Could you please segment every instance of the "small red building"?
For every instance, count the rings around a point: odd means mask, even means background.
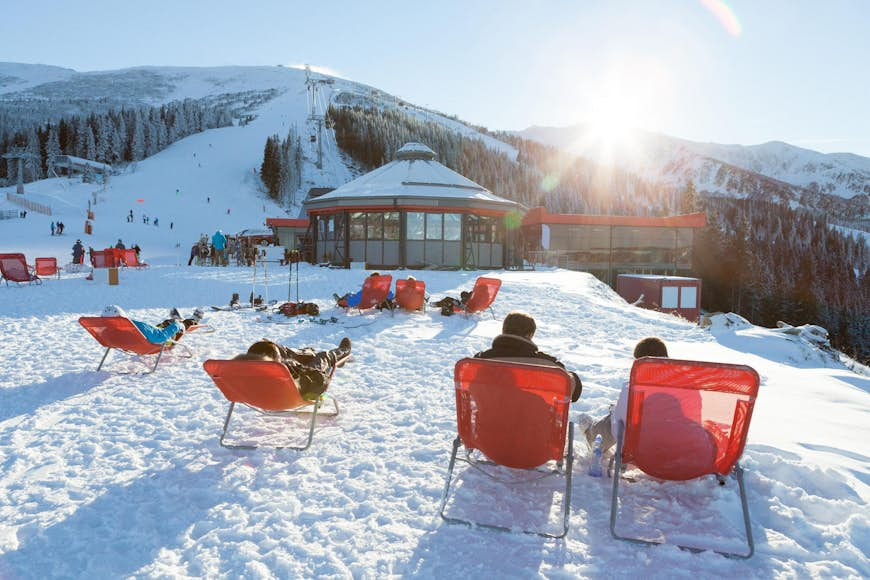
[[[696,323],[700,317],[701,280],[697,278],[674,276],[633,274],[620,274],[617,278],[617,293],[628,302],[644,308],[675,314]]]

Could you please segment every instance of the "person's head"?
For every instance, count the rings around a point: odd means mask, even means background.
[[[269,340],[261,340],[251,345],[247,351],[246,356],[251,357],[243,360],[264,360],[281,361],[281,354],[277,345]]]
[[[511,311],[505,318],[503,322],[502,333],[518,336],[531,340],[535,334],[536,328],[536,324],[534,318],[528,314],[520,311]]]
[[[412,275],[408,275],[407,280],[410,281],[416,281],[416,278]]]
[[[373,277],[380,276],[380,273],[376,271],[370,274],[369,277]]]
[[[665,343],[660,339],[656,337],[646,337],[638,342],[634,350],[634,359],[645,357],[669,357]]]
[[[75,243],[77,244],[81,244],[81,240],[79,239],[77,239]]]
[[[126,312],[119,306],[115,305],[107,305],[102,312],[102,317],[122,317],[126,318],[127,316]]]

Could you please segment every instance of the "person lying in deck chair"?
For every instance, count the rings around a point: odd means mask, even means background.
[[[618,425],[620,419],[625,421],[627,411],[629,382],[624,382],[615,406],[611,405],[609,412],[603,417],[592,423],[585,431],[585,436],[591,448],[597,435],[602,435],[602,452],[605,452],[616,444]],[[636,344],[633,355],[635,359],[646,357],[661,357],[665,358],[669,357],[666,345],[662,340],[656,337],[646,337]]]
[[[441,309],[441,314],[445,316],[452,316],[455,312],[454,308],[462,308],[470,298],[473,293],[470,291],[461,291],[459,299],[448,296],[431,304]]]
[[[474,354],[475,358],[508,360],[527,359],[540,359],[565,369],[565,365],[555,357],[539,350],[537,346],[532,340],[536,330],[536,323],[533,317],[521,311],[512,311],[505,318],[503,322],[502,334],[494,338],[490,349]],[[573,380],[572,402],[577,402],[582,392],[582,383],[578,375],[572,371],[568,371]],[[535,360],[525,360],[521,362],[535,363]]]
[[[333,297],[336,301],[337,306],[344,308],[355,307],[359,305],[361,301],[363,293],[363,288],[353,293],[346,293],[340,297],[338,294],[333,294]],[[388,293],[387,300],[376,308],[381,309],[390,307],[389,303],[393,301],[394,297],[394,293],[391,289]],[[375,271],[370,274],[369,277],[381,276],[379,272]]]
[[[150,342],[154,344],[161,344],[169,340],[179,340],[186,330],[192,326],[199,324],[203,314],[201,310],[196,309],[190,318],[182,319],[177,309],[173,308],[170,314],[170,318],[156,325],[152,325],[147,323],[129,318],[124,310],[116,305],[108,305],[102,312],[102,317],[119,317],[128,318],[146,338]]]
[[[306,400],[315,401],[326,391],[333,367],[341,366],[350,355],[351,351],[351,342],[349,338],[344,337],[337,348],[318,352],[309,347],[298,349],[283,346],[266,339],[256,342],[249,347],[246,353],[238,355],[233,360],[268,361],[281,362],[286,366],[296,382],[301,396]]]

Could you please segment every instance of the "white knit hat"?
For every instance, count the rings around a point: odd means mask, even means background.
[[[102,317],[122,317],[126,318],[127,316],[126,312],[120,307],[116,305],[109,305],[104,308],[102,313]]]

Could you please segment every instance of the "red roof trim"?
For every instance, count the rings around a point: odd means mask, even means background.
[[[308,227],[309,223],[308,219],[268,218],[266,220],[266,225],[269,227]]]
[[[346,211],[354,212],[381,211],[385,212],[402,210],[409,211],[432,213],[458,213],[491,216],[503,216],[511,210],[499,210],[462,207],[436,206],[427,205],[423,206],[405,205],[373,205],[371,206],[331,206],[327,208],[309,208],[305,211],[310,215],[331,214]]]
[[[630,226],[651,227],[674,227],[701,228],[706,226],[706,214],[702,212],[684,215],[661,217],[629,216],[588,215],[580,214],[550,214],[544,207],[538,207],[530,210],[524,215],[522,222],[523,226],[547,224]]]

